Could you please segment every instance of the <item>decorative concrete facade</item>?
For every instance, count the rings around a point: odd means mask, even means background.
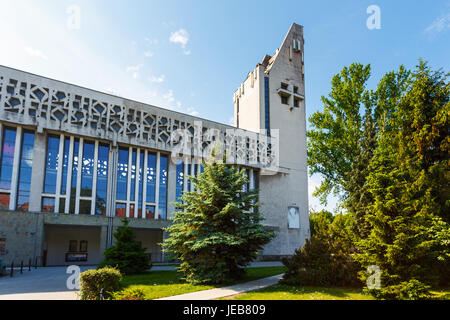
[[[258,188],[266,225],[277,231],[277,237],[262,251],[261,258],[276,258],[292,254],[309,236],[309,223],[307,217],[307,194],[303,60],[303,39],[301,27],[294,24],[277,54],[259,64],[242,85],[242,91],[234,96],[236,127],[210,121],[1,66],[0,75],[0,259],[7,263],[32,260],[44,265],[79,264],[96,264],[101,260],[103,252],[113,241],[112,234],[122,217],[129,217],[136,234],[154,261],[164,261],[164,256],[158,244],[167,236],[161,229],[169,225],[174,209],[172,204],[184,190],[194,190],[186,175],[198,175],[202,170],[200,158],[209,154],[213,146],[219,141],[230,162],[246,170],[249,179],[248,188]],[[301,104],[293,109],[281,104],[277,83],[285,81],[290,87],[283,94]],[[267,98],[270,103],[270,120],[265,117]],[[294,39],[297,49],[285,52]],[[264,89],[266,77],[269,81],[270,92]],[[291,92],[294,86],[298,87],[296,93]]]

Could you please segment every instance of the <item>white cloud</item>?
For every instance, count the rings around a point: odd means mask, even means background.
[[[144,54],[145,57],[151,57],[155,54],[151,51],[145,51]]]
[[[153,76],[148,78],[150,82],[161,83],[165,81],[165,75],[163,74],[158,77]]]
[[[139,64],[135,66],[128,66],[126,69],[126,70],[128,73],[132,73],[132,77],[135,79],[137,79],[139,76],[139,72],[140,70],[143,66],[143,64]]]
[[[167,93],[163,95],[163,99],[170,103],[172,103],[175,99],[173,95],[173,91],[171,88]]]
[[[188,107],[187,110],[188,113],[193,116],[198,116],[199,114],[200,113],[193,108],[192,107]]]
[[[436,34],[440,32],[444,32],[450,29],[450,12],[446,13],[447,14],[442,15],[434,20],[431,25],[430,25],[426,28],[425,29],[425,33],[433,35],[434,34]]]
[[[157,38],[153,38],[151,39],[147,37],[143,39],[149,44],[152,45],[156,44],[154,45],[158,44],[159,40]]]
[[[48,57],[41,51],[37,49],[31,48],[33,47],[26,46],[24,49],[27,54],[31,56],[38,57],[45,60],[48,60]]]
[[[184,49],[189,40],[189,36],[188,32],[184,29],[179,29],[179,30],[172,33],[169,39],[171,42],[175,43],[179,43],[183,49]]]
[[[109,87],[105,89],[106,93],[109,93],[113,95],[120,96],[119,92],[116,89]]]

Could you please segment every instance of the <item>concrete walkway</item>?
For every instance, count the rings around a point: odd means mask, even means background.
[[[74,300],[78,299],[77,290],[68,290],[66,284],[67,278],[71,275],[66,273],[67,267],[43,267],[29,271],[25,269],[21,275],[17,270],[13,277],[5,276],[0,278],[0,300]],[[262,267],[281,266],[282,262],[253,262],[249,267]],[[175,270],[177,266],[171,265],[154,265],[151,271],[170,270]],[[81,272],[89,269],[96,268],[96,266],[82,266]],[[214,297],[209,298],[200,298],[203,299],[214,299]],[[226,288],[216,289],[222,291]],[[266,279],[256,280],[262,281]]]
[[[175,296],[160,298],[154,300],[209,300],[221,298],[237,294],[260,289],[277,284],[282,277],[283,273],[278,275],[256,280],[249,282],[225,287],[206,290],[189,293]]]
[[[77,299],[77,290],[69,290],[66,285],[67,279],[71,274],[66,273],[67,267],[41,267],[41,268],[29,270],[28,269],[24,270],[22,274],[16,270],[13,277],[7,276],[0,277],[0,300],[73,300]],[[90,269],[95,268],[95,266],[83,266],[79,268],[81,272]]]

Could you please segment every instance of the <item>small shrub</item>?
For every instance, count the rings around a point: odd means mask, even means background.
[[[148,255],[145,251],[146,249],[142,247],[141,242],[135,240],[135,235],[132,228],[129,225],[129,220],[125,218],[121,220],[123,225],[118,227],[114,234],[116,241],[114,245],[106,249],[104,253],[104,260],[100,262],[98,266],[99,268],[107,266],[117,267],[122,274],[130,274],[143,273],[152,267]]]
[[[350,230],[352,220],[349,215],[339,215],[330,220],[326,214],[322,214],[314,216],[322,219],[316,221],[315,233],[311,237],[311,239],[306,241],[302,248],[296,250],[293,256],[282,260],[282,261],[288,269],[280,283],[288,285],[336,286],[345,286],[358,287],[363,285],[357,276],[360,266],[352,257],[353,248]]]
[[[401,284],[395,285],[387,286],[377,290],[375,289],[370,290],[366,289],[366,291],[376,298],[378,299],[397,300],[419,300],[430,299],[432,296],[429,291],[430,287],[415,279],[410,280],[399,283]]]
[[[122,275],[119,270],[111,267],[105,267],[95,270],[89,270],[85,271],[80,274],[80,298],[83,300],[99,300],[100,296],[101,290],[104,289],[104,298],[110,297],[112,293],[120,289],[120,283],[122,280]]]
[[[132,288],[134,289],[126,289],[116,292],[112,293],[111,300],[145,300],[144,296],[145,296],[144,292],[142,289],[136,288]]]

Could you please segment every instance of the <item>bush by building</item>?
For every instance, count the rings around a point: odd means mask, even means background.
[[[149,270],[151,266],[148,254],[145,251],[140,242],[135,240],[135,236],[132,228],[128,226],[129,220],[125,218],[122,221],[123,225],[118,227],[114,234],[116,241],[113,246],[105,250],[104,254],[105,259],[99,263],[99,268],[106,266],[110,266],[118,268],[123,274],[143,273]]]
[[[360,286],[362,283],[358,279],[357,274],[360,269],[359,265],[352,259],[353,249],[351,228],[352,220],[349,215],[339,215],[329,219],[327,214],[312,215],[315,220],[312,224],[315,228],[310,240],[306,241],[302,248],[296,250],[294,255],[290,258],[283,259],[283,262],[288,269],[280,283],[290,285],[338,286]]]
[[[111,296],[111,300],[145,300],[145,295],[143,290],[138,288],[128,288],[120,291],[114,292]]]
[[[122,280],[122,275],[118,269],[110,267],[105,267],[98,269],[94,269],[85,271],[80,274],[80,300],[100,300],[103,292],[103,298],[107,299],[107,298],[112,296],[114,292],[118,291],[120,288],[120,284]]]

